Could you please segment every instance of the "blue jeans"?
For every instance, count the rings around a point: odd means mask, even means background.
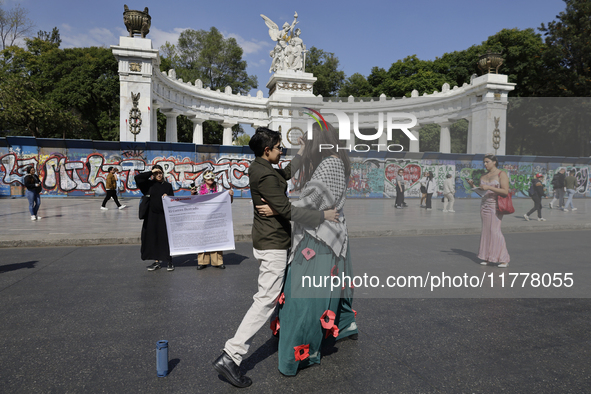
[[[568,198],[565,207],[567,210],[570,204],[571,209],[575,208],[574,207],[572,201],[574,196],[576,192],[574,189],[567,189],[567,196]]]
[[[38,212],[40,204],[40,194],[26,189],[25,194],[29,202],[29,209],[31,216],[37,216],[37,212]]]

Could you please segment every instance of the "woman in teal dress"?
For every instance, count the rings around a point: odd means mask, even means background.
[[[356,312],[352,309],[353,289],[353,276],[347,229],[343,209],[350,170],[350,162],[345,150],[325,149],[329,145],[336,147],[339,142],[336,130],[328,123],[328,131],[314,124],[312,141],[306,141],[301,163],[300,198],[292,205],[317,210],[337,209],[339,213],[337,222],[325,221],[316,228],[308,228],[294,221],[292,228],[292,247],[288,262],[288,268],[283,292],[278,301],[278,316],[271,323],[272,330],[279,333],[278,355],[280,372],[286,375],[295,375],[298,370],[307,366],[320,363],[322,348],[346,337],[357,340]]]

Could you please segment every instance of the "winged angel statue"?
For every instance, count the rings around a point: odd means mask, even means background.
[[[261,15],[269,29],[269,34],[272,40],[277,42],[274,49],[270,53],[270,57],[273,59],[269,73],[286,70],[303,71],[305,68],[305,58],[306,48],[302,40],[299,36],[302,32],[299,28],[294,30],[295,25],[300,22],[297,21],[298,15],[296,11],[294,15],[294,20],[291,25],[286,21],[281,29],[268,17],[262,14]]]

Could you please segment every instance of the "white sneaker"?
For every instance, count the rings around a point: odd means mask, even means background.
[[[31,218],[32,221],[37,220],[36,216],[34,215],[32,215]]]
[[[541,221],[546,221],[546,219],[544,218],[539,218],[536,220]]]
[[[483,260],[480,264],[480,265],[484,265],[484,266],[488,265],[488,262],[484,261]]]
[[[577,208],[573,208],[570,210],[575,211],[577,210]]]
[[[565,212],[569,212],[569,210],[565,208],[562,210]]]
[[[443,212],[449,212],[449,211],[444,209]]]
[[[455,213],[455,211],[453,210],[448,210],[448,212]]]
[[[500,263],[499,265],[498,263],[498,268],[505,268],[509,266],[509,263]]]
[[[551,203],[549,203],[549,209],[553,209],[553,204]]]
[[[125,205],[121,205],[121,206],[117,208],[120,210],[121,210],[125,208],[127,206]]]
[[[106,207],[102,207],[99,209],[104,210],[108,210],[108,208]]]
[[[530,220],[528,215],[526,214],[523,215],[526,221],[529,221]]]
[[[36,220],[41,220],[42,218],[43,217],[37,216],[36,215]]]

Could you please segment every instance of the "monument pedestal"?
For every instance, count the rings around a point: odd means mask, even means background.
[[[156,118],[151,112],[156,110],[152,106],[152,74],[154,68],[158,69],[160,63],[158,50],[152,48],[152,41],[146,38],[120,37],[119,46],[111,46],[113,54],[118,61],[120,81],[120,141],[134,141],[142,142],[155,140],[156,132],[151,129],[156,130],[157,124],[153,124]],[[130,111],[133,106],[131,92],[135,94],[140,93],[138,108],[141,114],[141,130],[134,136],[130,130]]]
[[[303,134],[306,129],[305,125],[298,124],[298,125],[293,124],[292,117],[294,110],[301,110],[301,108],[294,108],[291,99],[301,97],[314,98],[313,89],[313,84],[317,79],[310,73],[305,73],[301,71],[283,70],[273,74],[266,85],[269,90],[269,99],[267,106],[270,120],[269,125],[269,129],[280,131],[282,135],[282,145],[288,148],[292,147],[292,142],[296,142],[297,138],[292,137],[290,142],[288,135],[295,131],[294,136]]]

